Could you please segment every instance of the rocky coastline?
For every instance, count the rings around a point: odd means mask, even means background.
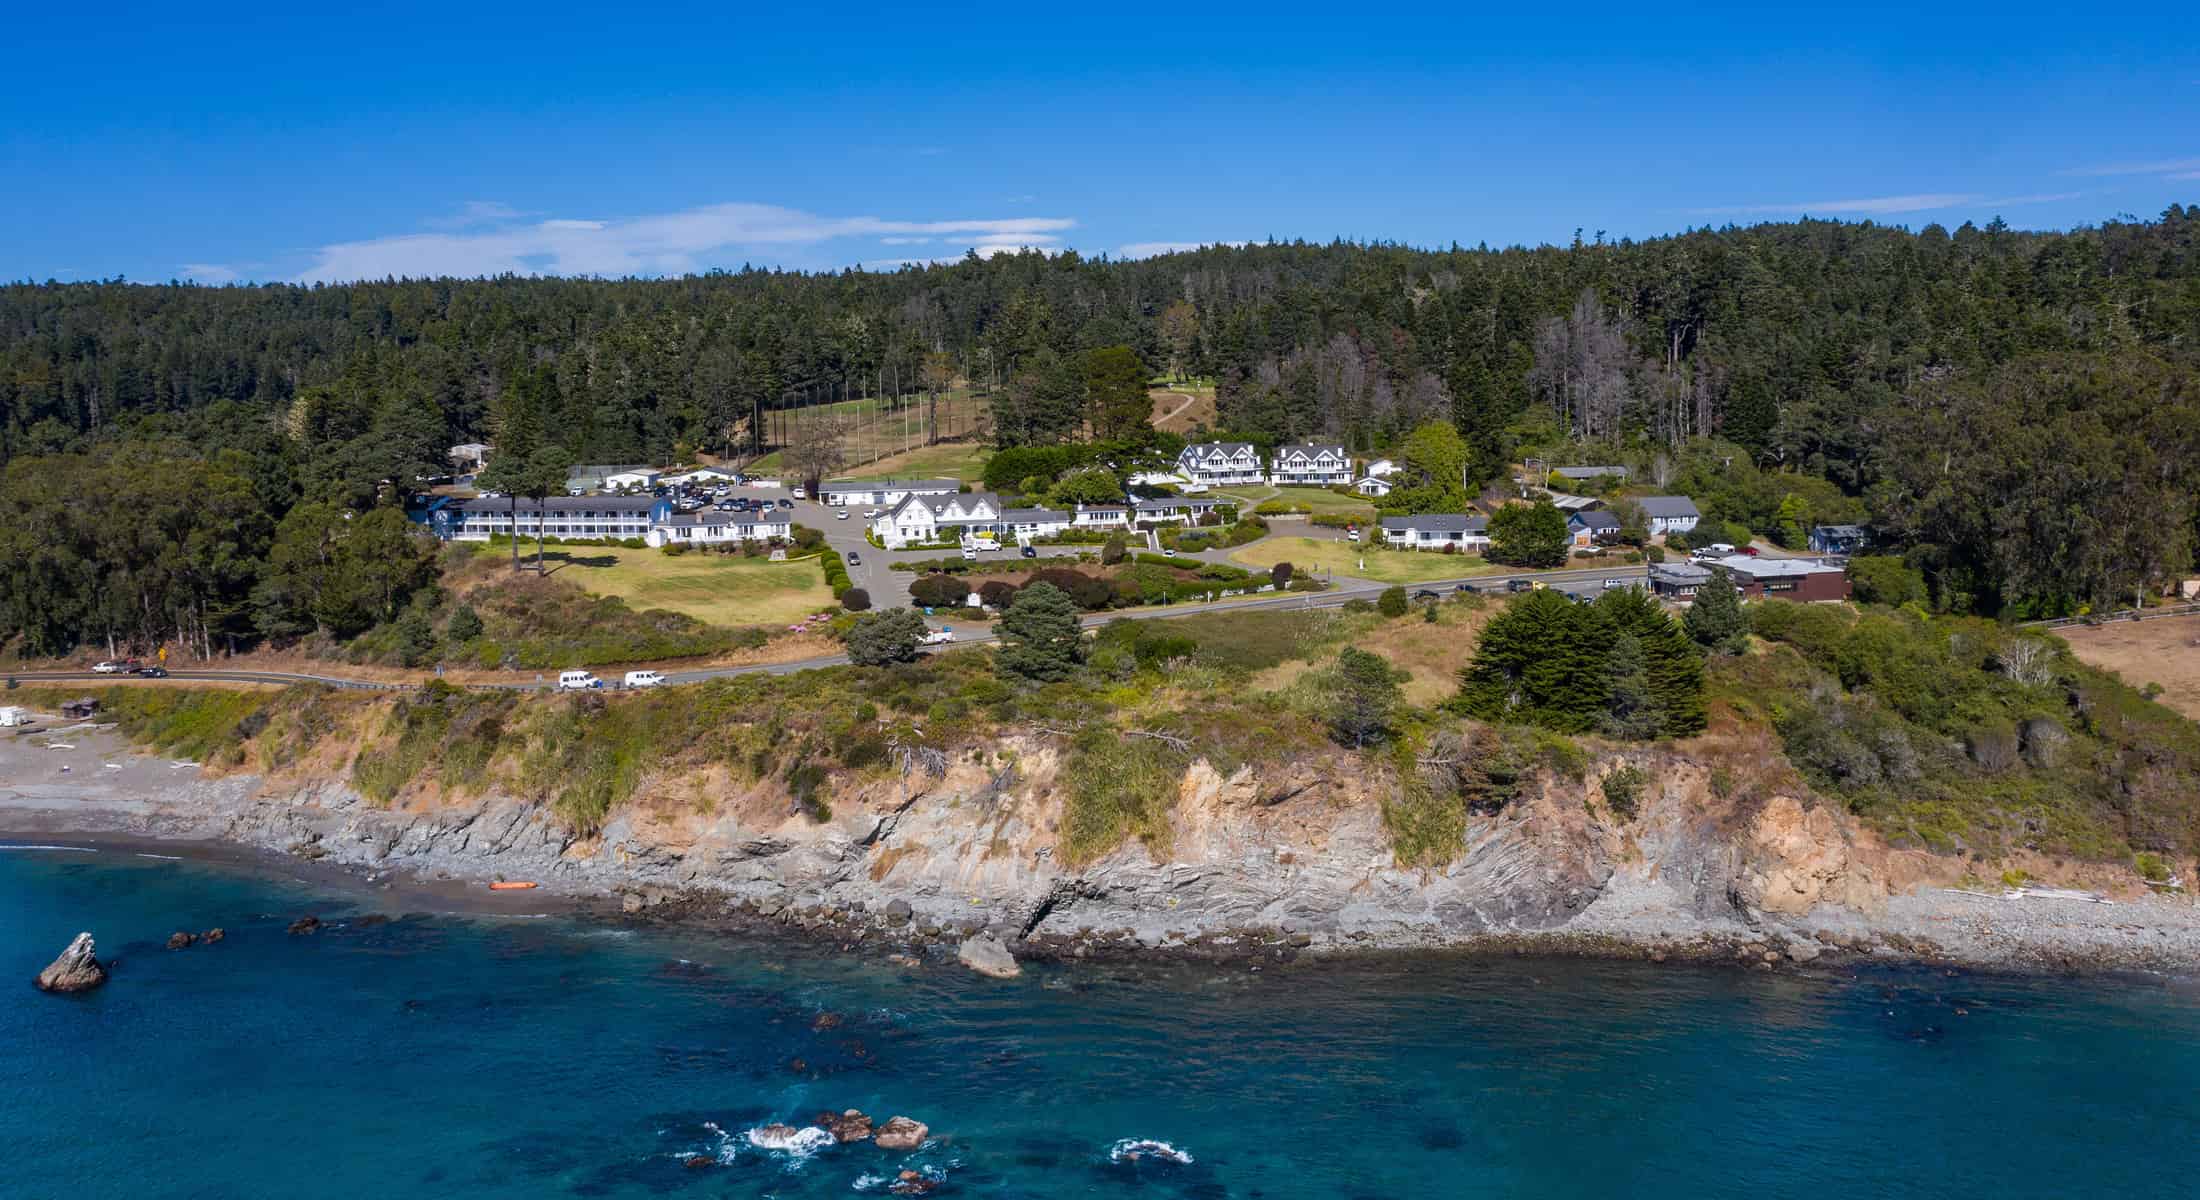
[[[734,801],[711,813],[620,812],[596,839],[575,839],[542,808],[505,795],[453,804],[378,806],[341,784],[216,775],[132,752],[110,732],[87,732],[59,751],[19,737],[0,741],[0,837],[154,840],[184,848],[242,847],[376,885],[432,889],[456,906],[490,912],[560,908],[609,919],[797,934],[839,951],[932,956],[1006,978],[1023,962],[1177,958],[1252,965],[1343,955],[1430,951],[1724,962],[1761,971],[1860,960],[1915,961],[2016,970],[2200,971],[2200,911],[2186,897],[1987,888],[1959,876],[1963,864],[1877,846],[1841,814],[1781,796],[1746,811],[1721,810],[1687,761],[1657,763],[1662,786],[1623,824],[1560,784],[1469,827],[1466,853],[1441,870],[1396,867],[1371,800],[1329,763],[1301,764],[1286,778],[1221,777],[1200,762],[1186,775],[1174,846],[1158,858],[1136,842],[1074,870],[1053,861],[1047,746],[1016,745],[1012,772],[984,760],[954,764],[938,776],[838,797],[826,823]],[[491,881],[534,882],[530,891],[489,892]]]

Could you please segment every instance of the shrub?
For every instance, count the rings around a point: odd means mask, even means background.
[[[685,542],[668,542],[661,548],[661,552],[667,557],[676,557],[686,554],[690,547]]]
[[[1648,777],[1643,770],[1633,765],[1621,765],[1607,774],[1602,783],[1602,790],[1606,804],[1614,814],[1623,820],[1632,820],[1638,813],[1640,799]]]
[[[1288,586],[1293,576],[1295,568],[1289,561],[1280,561],[1271,568],[1270,579],[1272,586],[1280,590]]]
[[[999,580],[988,580],[979,587],[978,592],[984,605],[999,609],[1005,609],[1013,600],[1018,588],[1013,584]]]
[[[919,577],[911,581],[910,588],[912,603],[918,606],[935,608],[964,606],[969,590],[967,584],[956,578],[942,574],[932,574]]]
[[[1128,549],[1127,537],[1119,531],[1110,535],[1102,548],[1100,560],[1103,565],[1113,565],[1121,562],[1126,556]]]
[[[446,636],[452,643],[464,643],[482,635],[484,625],[479,615],[471,605],[462,604],[452,614],[446,628]]]
[[[853,612],[863,612],[871,608],[871,600],[866,589],[851,587],[841,593],[839,599],[844,609]]]
[[[863,666],[875,666],[915,660],[926,625],[915,609],[901,608],[858,617],[847,637],[847,650],[851,663]]]
[[[2159,854],[2148,851],[2137,853],[2134,857],[2134,869],[2149,883],[2167,883],[2171,876],[2169,866]]]
[[[1378,598],[1376,607],[1383,616],[1393,618],[1405,615],[1410,606],[1406,589],[1401,585],[1395,585],[1384,590]]]

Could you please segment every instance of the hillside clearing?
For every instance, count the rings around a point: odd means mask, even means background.
[[[2200,719],[2200,614],[2143,621],[2111,621],[2095,626],[2070,626],[2057,631],[2081,662],[2116,673],[2128,684],[2137,687],[2151,683],[2161,686],[2160,703],[2188,717]]]

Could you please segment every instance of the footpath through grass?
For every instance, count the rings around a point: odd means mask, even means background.
[[[550,549],[545,557],[556,578],[572,582],[593,594],[619,597],[636,610],[659,608],[684,614],[713,625],[736,626],[786,624],[834,603],[815,557],[775,563],[763,558],[695,552],[670,557],[659,550],[577,546]]]
[[[1300,572],[1326,571],[1331,574],[1387,583],[1409,584],[1431,580],[1457,578],[1501,570],[1477,556],[1369,548],[1355,543],[1307,537],[1271,537],[1240,548],[1229,556],[1235,562],[1252,568],[1269,568],[1280,562],[1291,562]]]

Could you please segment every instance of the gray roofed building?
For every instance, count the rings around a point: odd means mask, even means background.
[[[1691,499],[1684,496],[1651,496],[1639,498],[1635,501],[1647,519],[1650,533],[1656,535],[1693,530],[1701,519],[1701,515]]]
[[[1585,480],[1606,477],[1611,477],[1623,480],[1630,476],[1627,467],[1613,465],[1601,466],[1555,467],[1550,473],[1571,480]]]

